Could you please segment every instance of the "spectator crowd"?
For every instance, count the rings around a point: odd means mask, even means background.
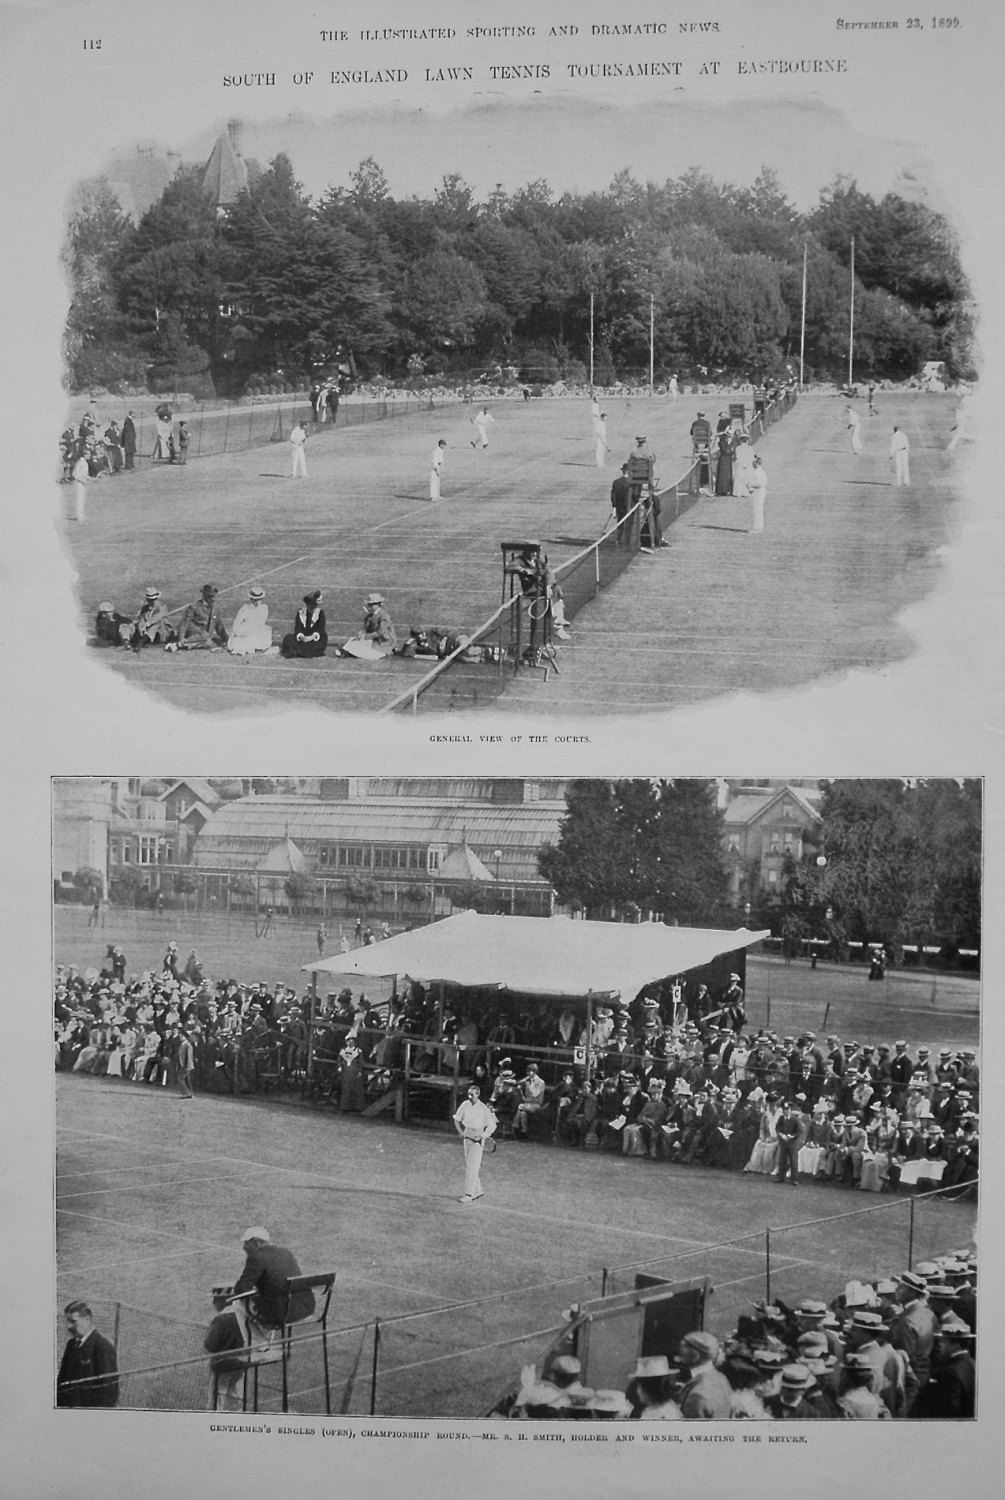
[[[411,1084],[436,1083],[459,1094],[474,1081],[498,1118],[500,1138],[623,1154],[640,1160],[759,1174],[793,1186],[809,1180],[876,1193],[938,1188],[974,1198],[979,1171],[980,1070],[974,1049],[866,1042],[762,1030],[748,1036],[743,990],[735,973],[717,997],[700,981],[652,986],[630,1003],[598,1005],[587,1020],[582,1006],[458,995],[442,1006],[417,982],[389,1002],[374,1006],[348,988],[315,998],[285,985],[209,979],[194,949],[183,964],[172,941],[159,972],[127,976],[125,955],[111,944],[101,971],[60,968],[54,1005],[56,1067],[161,1085],[179,1081],[178,1055],[191,1047],[191,1081],[197,1092],[252,1093],[270,1088],[298,1089],[348,1112],[360,1112],[407,1072]]]
[[[830,1303],[808,1297],[790,1308],[783,1303],[757,1303],[722,1343],[708,1330],[687,1332],[672,1355],[652,1354],[639,1358],[623,1389],[591,1389],[583,1384],[581,1362],[561,1345],[538,1367],[524,1367],[517,1389],[501,1403],[496,1414],[516,1420],[812,1420],[967,1419],[976,1416],[977,1257],[966,1247],[871,1284],[852,1280]]]

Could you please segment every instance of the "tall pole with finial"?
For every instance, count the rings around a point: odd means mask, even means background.
[[[855,282],[855,241],[853,235],[851,241],[850,268],[850,312],[849,335],[848,376],[849,391],[851,389],[853,378],[854,324]]]
[[[804,363],[806,316],[807,286],[807,242],[804,240],[804,251],[802,285],[801,333],[800,341],[799,385],[801,391],[804,386]]]
[[[590,363],[589,381],[591,392],[594,386],[594,295],[591,291],[590,299],[589,353]]]

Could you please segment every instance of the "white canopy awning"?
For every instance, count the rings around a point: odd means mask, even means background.
[[[770,932],[672,927],[657,923],[626,924],[576,920],[568,917],[537,918],[485,915],[471,911],[302,967],[307,972],[373,978],[395,975],[427,983],[441,981],[467,987],[489,987],[542,996],[620,995],[630,1000],[643,986],[699,968],[721,955],[751,946],[769,936]]]

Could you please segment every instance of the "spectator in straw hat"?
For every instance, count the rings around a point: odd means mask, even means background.
[[[161,592],[156,586],[150,585],[145,590],[143,601],[130,625],[122,627],[122,643],[137,652],[144,647],[157,644],[166,644],[174,639],[174,633],[168,622],[169,613],[161,598]]]
[[[639,1357],[625,1393],[626,1400],[630,1403],[633,1417],[648,1421],[681,1420],[683,1416],[681,1408],[672,1397],[674,1382],[668,1359],[665,1355]]]
[[[782,1371],[780,1389],[777,1396],[769,1398],[766,1403],[770,1417],[776,1420],[797,1420],[818,1419],[823,1415],[818,1407],[808,1399],[808,1393],[814,1383],[814,1378],[804,1364],[794,1363],[785,1366]]]
[[[273,650],[272,631],[269,622],[269,610],[264,589],[257,584],[251,588],[247,602],[240,607],[235,616],[227,644],[228,651],[235,655],[249,655],[259,652],[269,652]]]
[[[396,643],[396,630],[384,605],[384,596],[378,592],[371,592],[364,601],[364,617],[363,626],[340,646],[334,648],[335,654],[366,660],[379,659],[393,654]]]
[[[938,1322],[928,1303],[926,1279],[916,1272],[907,1271],[894,1277],[898,1285],[897,1300],[900,1310],[891,1325],[891,1342],[894,1348],[902,1350],[907,1356],[916,1385],[916,1393],[910,1409],[927,1384],[930,1374],[932,1353]]]
[[[631,1406],[622,1392],[607,1389],[594,1391],[585,1402],[586,1412],[596,1421],[622,1420],[631,1416]]]
[[[974,1418],[976,1367],[973,1355],[974,1335],[968,1324],[951,1311],[941,1318],[935,1340],[930,1380],[919,1396],[910,1414],[913,1418],[952,1419]]]

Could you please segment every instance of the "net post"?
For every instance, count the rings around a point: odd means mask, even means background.
[[[766,1226],[765,1231],[765,1301],[770,1304],[771,1294],[771,1228]]]

